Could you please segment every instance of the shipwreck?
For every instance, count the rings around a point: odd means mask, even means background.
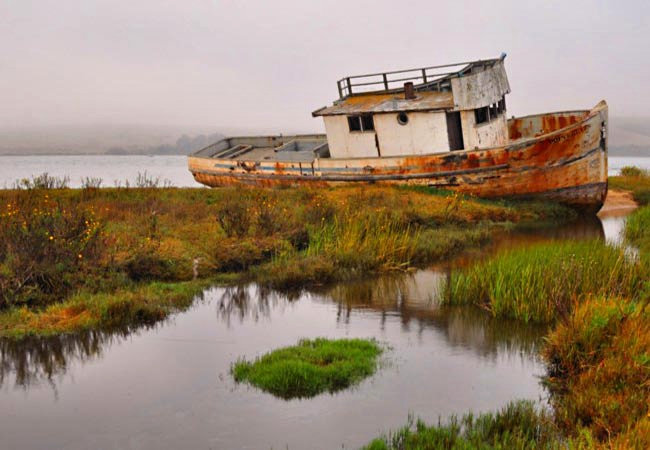
[[[333,104],[316,110],[311,115],[323,118],[326,134],[235,137],[225,138],[189,156],[188,165],[196,181],[212,187],[242,184],[271,186],[304,184],[327,185],[351,183],[395,183],[433,186],[482,197],[538,198],[561,202],[586,212],[598,212],[607,194],[607,128],[608,108],[605,100],[588,110],[566,111],[507,118],[506,95],[511,93],[502,54],[499,58],[345,77],[337,82],[338,98]]]

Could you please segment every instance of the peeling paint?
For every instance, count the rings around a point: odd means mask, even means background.
[[[602,102],[590,111],[564,112],[518,118],[508,121],[509,144],[488,149],[468,150],[421,155],[351,158],[314,157],[313,172],[304,173],[290,162],[259,160],[256,166],[246,165],[229,170],[233,161],[193,155],[189,157],[189,167],[197,181],[213,187],[237,184],[249,184],[266,186],[303,184],[332,185],[359,182],[400,183],[439,186],[482,197],[539,197],[557,200],[584,209],[597,210],[603,203],[607,190],[607,133],[600,131],[607,128],[607,104]],[[279,137],[257,138],[262,142],[280,141]]]

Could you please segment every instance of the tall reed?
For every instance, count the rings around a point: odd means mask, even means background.
[[[332,258],[339,266],[361,270],[398,269],[409,265],[416,251],[418,232],[406,224],[397,220],[389,214],[348,214],[344,216],[335,217],[333,221],[315,229],[310,235],[310,241],[306,252],[307,256],[326,255]]]
[[[567,243],[556,242],[539,244],[531,247],[505,251],[486,261],[452,274],[447,290],[446,302],[452,304],[475,304],[489,310],[496,316],[510,317],[535,322],[549,322],[569,312],[575,301],[581,300],[585,295],[609,295],[634,298],[643,284],[643,275],[640,265],[631,259],[622,248],[609,246],[599,240]]]

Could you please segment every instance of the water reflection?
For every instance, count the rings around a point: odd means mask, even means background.
[[[398,321],[404,334],[415,330],[416,337],[433,328],[443,337],[449,346],[471,350],[478,356],[492,358],[501,353],[520,353],[531,357],[535,355],[544,329],[518,323],[495,319],[481,311],[470,308],[441,308],[438,304],[447,277],[453,265],[470,263],[499,249],[524,245],[548,239],[579,239],[604,238],[611,242],[620,242],[624,217],[610,217],[603,220],[584,220],[564,226],[504,233],[486,250],[468,254],[446,265],[406,274],[389,275],[367,280],[338,284],[315,292],[283,293],[264,288],[254,284],[211,289],[206,292],[206,297],[211,300],[205,303],[198,302],[195,308],[209,308],[216,312],[217,319],[228,328],[243,326],[261,321],[271,322],[273,314],[284,314],[286,309],[303,301],[334,306],[335,323],[354,328],[355,314],[376,321],[380,330],[384,330],[388,321]],[[0,386],[15,385],[26,389],[43,381],[55,387],[57,378],[62,376],[75,364],[84,365],[91,361],[100,359],[115,344],[121,343],[127,337],[152,327],[138,327],[124,330],[95,331],[49,338],[31,338],[20,341],[0,339]]]
[[[108,333],[100,331],[85,332],[74,335],[67,335],[45,338],[28,338],[20,341],[4,339],[0,341],[0,386],[10,382],[12,378],[15,385],[27,388],[31,385],[43,381],[48,381],[53,387],[55,378],[64,374],[70,365],[77,362],[85,363],[97,358],[114,343],[121,340],[131,333],[127,330],[121,332]]]
[[[398,317],[403,330],[408,331],[414,328],[419,336],[427,329],[435,328],[442,333],[449,345],[473,350],[480,357],[495,357],[500,353],[521,353],[529,357],[536,356],[541,337],[547,328],[503,319],[496,319],[485,312],[473,307],[441,307],[440,303],[450,271],[445,272],[433,269],[428,269],[401,276],[386,276],[376,279],[336,285],[320,301],[334,301],[337,306],[337,321],[349,324],[354,313],[358,311],[371,311],[376,313],[383,327],[389,317]]]

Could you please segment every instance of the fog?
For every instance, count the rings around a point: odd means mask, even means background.
[[[286,1],[129,0],[4,0],[0,7],[0,128],[119,124],[169,126],[211,130],[248,129],[264,132],[307,132],[323,130],[320,122],[309,113],[337,98],[336,80],[346,75],[494,57],[507,52],[506,65],[512,90],[508,100],[509,114],[520,115],[545,111],[591,107],[604,97],[610,104],[611,116],[647,116],[650,97],[646,84],[650,77],[650,4],[642,1],[615,2],[599,1],[482,2],[388,1]]]

